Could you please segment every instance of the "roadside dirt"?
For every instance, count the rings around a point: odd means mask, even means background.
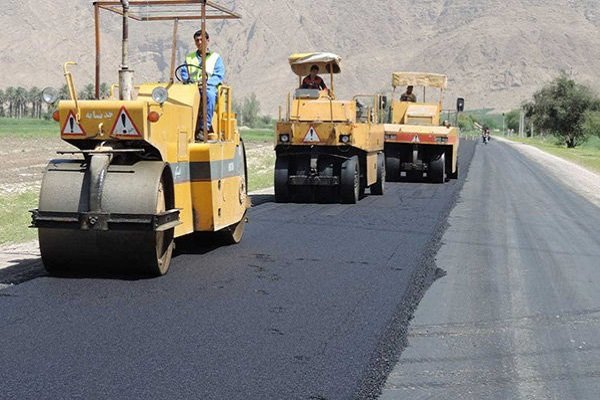
[[[3,167],[0,171],[0,195],[22,193],[32,188],[39,188],[41,181],[43,172],[48,160],[56,157],[56,151],[69,149],[70,146],[59,139],[46,139],[41,140],[16,138],[0,138],[0,156],[3,162]]]

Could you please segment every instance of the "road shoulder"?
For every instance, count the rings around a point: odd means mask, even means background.
[[[556,179],[567,186],[572,190],[585,198],[600,208],[600,175],[577,164],[546,152],[531,145],[512,141],[501,137],[494,136],[495,139],[504,143],[508,144],[533,161],[541,165]]]

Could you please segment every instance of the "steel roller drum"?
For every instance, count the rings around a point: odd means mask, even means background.
[[[72,229],[39,228],[39,242],[43,264],[49,272],[72,271],[103,271],[160,275],[166,273],[171,256],[172,249],[173,229],[162,232],[151,230],[83,230],[76,226]],[[103,180],[103,188],[99,193],[102,212],[130,214],[156,214],[172,206],[172,197],[165,190],[169,191],[170,171],[162,161],[140,161],[133,165],[109,165]],[[53,160],[48,164],[43,180],[40,194],[39,211],[70,212],[89,212],[90,197],[97,192],[90,190],[91,180],[87,164],[81,160]]]

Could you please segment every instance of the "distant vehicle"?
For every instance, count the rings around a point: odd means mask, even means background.
[[[484,128],[482,131],[482,140],[484,144],[487,144],[490,140],[491,137],[490,134],[489,128]]]
[[[334,93],[334,75],[340,72],[340,57],[333,53],[321,53],[294,54],[289,57],[289,63],[293,72],[299,77],[299,88],[294,91],[293,99],[288,95],[286,116],[280,118],[276,125],[275,145],[276,159],[274,182],[276,202],[301,201],[315,201],[356,203],[363,195],[367,186],[372,194],[380,195],[384,193],[385,167],[383,150],[384,132],[380,119],[381,110],[385,105],[385,99],[377,95],[355,96],[354,100],[338,100]],[[330,74],[330,83],[328,89],[301,89],[302,77],[309,75],[312,66],[317,66],[320,72]]]
[[[208,10],[212,18],[239,18],[237,14],[211,2],[192,0],[169,2],[153,0],[130,3],[125,0],[94,2],[97,25],[101,8],[123,16],[123,56],[119,77],[110,99],[99,99],[99,81],[100,59],[96,64],[96,100],[78,101],[68,62],[64,68],[71,99],[60,101],[53,118],[60,124],[61,138],[78,149],[60,153],[81,155],[79,159],[57,159],[50,161],[45,172],[41,188],[38,208],[32,211],[32,226],[38,228],[40,250],[44,266],[51,273],[83,270],[89,268],[122,272],[135,272],[155,276],[165,274],[169,267],[175,238],[195,232],[215,232],[227,242],[236,243],[242,239],[248,206],[246,163],[244,145],[240,138],[232,108],[232,92],[230,87],[221,85],[213,123],[213,131],[201,141],[195,140],[199,112],[205,114],[202,87],[206,87],[206,76],[195,84],[175,83],[175,49],[172,57],[171,82],[133,84],[133,72],[127,66],[127,36],[129,20],[146,21],[174,21],[176,29],[179,19],[201,20],[203,33],[206,25],[205,15]],[[56,102],[56,93],[45,89],[44,98],[51,103]]]
[[[397,72],[392,74],[392,83],[393,91],[391,105],[389,112],[388,122],[385,126],[385,149],[386,171],[388,181],[397,181],[404,177],[416,179],[422,179],[425,174],[430,181],[438,183],[444,183],[446,178],[457,179],[459,169],[458,164],[459,128],[451,125],[449,120],[441,125],[440,117],[442,110],[443,92],[447,85],[447,76],[439,74],[414,72]],[[422,101],[409,101],[401,98],[396,98],[396,88],[405,88],[409,86],[422,89]],[[438,89],[439,95],[436,102],[426,102],[426,88]],[[464,99],[460,98],[457,101],[457,113],[464,111]],[[420,90],[415,90],[413,99],[418,98]]]

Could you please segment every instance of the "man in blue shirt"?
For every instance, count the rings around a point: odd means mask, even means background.
[[[207,85],[206,89],[207,105],[207,129],[212,132],[212,120],[217,98],[218,88],[223,82],[225,74],[225,69],[222,59],[218,53],[210,51],[209,46],[210,40],[208,32],[205,32],[206,46],[206,65]],[[201,58],[202,44],[202,33],[200,30],[194,33],[194,39],[197,49],[187,54],[185,61],[188,67],[182,69],[181,76],[182,80],[187,83],[201,83],[202,79],[202,62]],[[201,131],[201,117],[198,121],[197,133]],[[200,132],[200,136],[204,135]]]

